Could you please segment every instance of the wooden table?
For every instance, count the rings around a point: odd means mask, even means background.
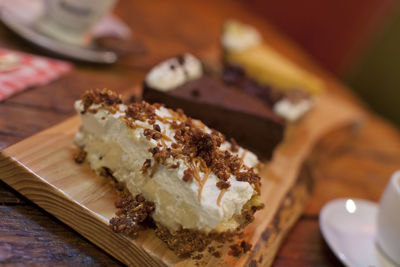
[[[137,91],[137,86],[150,66],[161,59],[182,52],[189,51],[207,59],[218,53],[218,41],[221,23],[227,18],[237,18],[253,24],[261,30],[265,38],[280,51],[304,67],[313,71],[326,80],[329,90],[333,90],[355,105],[363,105],[360,101],[350,94],[348,89],[313,63],[307,56],[292,44],[286,40],[262,19],[253,15],[242,2],[216,1],[163,1],[151,2],[143,0],[131,1],[120,0],[115,12],[135,31],[132,43],[136,45],[115,66],[99,66],[77,63],[74,71],[50,84],[30,89],[0,103],[0,150],[63,120],[74,114],[72,104],[87,88],[106,87],[132,93]],[[328,265],[336,266],[340,264],[323,240],[318,225],[318,215],[321,208],[329,200],[340,197],[355,197],[378,201],[391,173],[400,167],[400,135],[398,130],[387,122],[365,110],[368,119],[359,124],[333,132],[321,140],[307,162],[308,170],[315,180],[314,192],[307,204],[303,215],[289,235],[276,257],[275,266],[295,266]],[[21,264],[38,263],[48,265],[72,265],[87,264],[112,266],[121,264],[84,239],[75,232],[0,181],[0,263]],[[24,42],[0,25],[0,46],[35,53],[42,53]]]

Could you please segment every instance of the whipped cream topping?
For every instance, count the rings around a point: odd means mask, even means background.
[[[231,51],[242,51],[248,48],[261,44],[262,38],[260,34],[254,27],[239,22],[237,21],[231,20],[224,23],[223,30],[221,38],[221,42],[224,48]]]
[[[293,122],[299,119],[313,107],[313,101],[310,99],[303,99],[295,103],[294,103],[287,99],[283,98],[283,99],[277,102],[273,107],[274,112],[279,116],[289,121]]]
[[[146,77],[145,81],[148,86],[154,89],[163,91],[167,91],[175,88],[187,82],[201,77],[203,73],[203,68],[201,62],[197,58],[190,54],[184,54],[184,55],[175,57],[164,61],[153,67]]]
[[[119,182],[124,183],[132,195],[143,194],[146,199],[155,203],[156,207],[152,215],[153,219],[173,231],[181,228],[199,230],[207,232],[220,229],[234,229],[240,225],[232,223],[234,216],[240,214],[244,205],[257,193],[253,185],[248,182],[238,180],[231,174],[228,180],[231,186],[221,195],[221,189],[217,187],[218,177],[212,172],[207,174],[201,171],[198,173],[201,180],[206,182],[201,186],[196,179],[184,182],[183,178],[188,167],[183,159],[168,158],[167,165],[159,164],[151,177],[142,171],[145,160],[153,158],[149,149],[159,147],[161,142],[169,148],[175,140],[175,130],[163,119],[155,122],[160,128],[161,133],[167,137],[163,140],[156,140],[147,138],[144,133],[145,129],[152,129],[152,125],[145,121],[135,120],[136,128],[129,127],[123,119],[126,113],[127,106],[120,104],[114,106],[117,110],[113,112],[101,105],[93,104],[86,109],[83,102],[79,100],[75,104],[75,108],[82,119],[82,123],[74,141],[87,152],[87,159],[92,169],[99,173],[103,167],[109,168],[114,176]],[[256,167],[259,162],[256,156],[249,151],[239,148],[237,152],[238,157],[243,157],[243,163],[248,167]],[[170,118],[174,116],[168,108],[160,107],[155,111],[158,118]],[[232,146],[228,141],[221,145],[220,150],[227,150]],[[96,112],[83,112],[86,110],[96,110]],[[172,164],[178,165],[176,168],[170,168]],[[205,131],[212,132],[207,127]],[[200,121],[194,122],[203,125]],[[202,190],[199,198],[199,189]]]

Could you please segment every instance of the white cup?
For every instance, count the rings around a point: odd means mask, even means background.
[[[393,261],[400,266],[400,170],[393,174],[381,198],[378,211],[377,232],[377,242],[380,247],[385,254]]]
[[[84,46],[89,44],[91,40],[90,32],[93,26],[107,13],[111,10],[115,3],[115,0],[45,0],[44,12],[43,14],[36,24],[36,28],[41,32],[55,39],[68,43],[76,45]]]

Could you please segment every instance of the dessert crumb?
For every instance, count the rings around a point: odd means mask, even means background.
[[[82,148],[78,148],[80,149],[75,153],[74,158],[75,162],[78,164],[82,164],[85,160],[87,155],[86,150],[85,152]]]
[[[99,175],[107,178],[111,178],[114,181],[116,181],[114,177],[113,176],[112,172],[109,168],[105,167],[102,167],[99,171]]]
[[[221,253],[218,251],[214,252],[213,251],[212,256],[213,256],[217,258],[220,258],[221,257]]]
[[[252,260],[249,265],[249,267],[257,267],[258,265],[257,261],[256,260]]]
[[[228,254],[235,257],[239,257],[243,254],[247,253],[250,249],[251,250],[252,245],[247,242],[243,240],[238,244],[235,244],[230,246],[230,250],[231,249]]]
[[[215,247],[211,246],[209,247],[208,248],[208,252],[213,256],[217,258],[220,258],[221,257],[221,253],[218,251],[217,251]]]
[[[259,263],[262,263],[263,259],[263,258],[262,254],[258,260]]]
[[[198,254],[191,257],[193,258],[191,259],[195,260],[199,260],[203,258],[203,254]]]
[[[118,209],[116,213],[116,217],[113,217],[110,221],[110,227],[114,232],[123,233],[132,237],[132,238],[136,238],[140,230],[144,228],[146,224],[146,220],[150,219],[150,214],[154,211],[155,207],[154,203],[145,199],[142,194],[139,194],[134,197],[122,191],[120,196],[115,200],[115,205]]]

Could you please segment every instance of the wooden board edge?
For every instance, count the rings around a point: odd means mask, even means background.
[[[130,266],[166,266],[163,262],[153,257],[146,251],[142,248],[136,245],[132,245],[132,240],[120,234],[114,233],[105,222],[93,214],[83,206],[79,205],[67,196],[49,184],[44,182],[42,178],[34,173],[17,161],[0,151],[0,179],[33,202],[72,228],[91,242],[118,260]],[[106,246],[111,243],[118,244],[118,247],[112,247]],[[114,242],[103,242],[103,240],[111,240]],[[135,261],[132,261],[132,255],[135,255]],[[86,224],[77,223],[78,222],[87,222]],[[80,217],[78,221],[74,219]]]
[[[307,200],[311,194],[314,186],[314,179],[311,172],[311,168],[309,163],[305,161],[302,166],[295,184],[291,187],[282,200],[273,220],[271,222],[263,231],[258,242],[254,245],[250,255],[248,256],[244,266],[256,267],[257,266],[271,266],[280,247],[280,246],[289,232],[301,216]],[[261,249],[268,246],[268,250]]]

